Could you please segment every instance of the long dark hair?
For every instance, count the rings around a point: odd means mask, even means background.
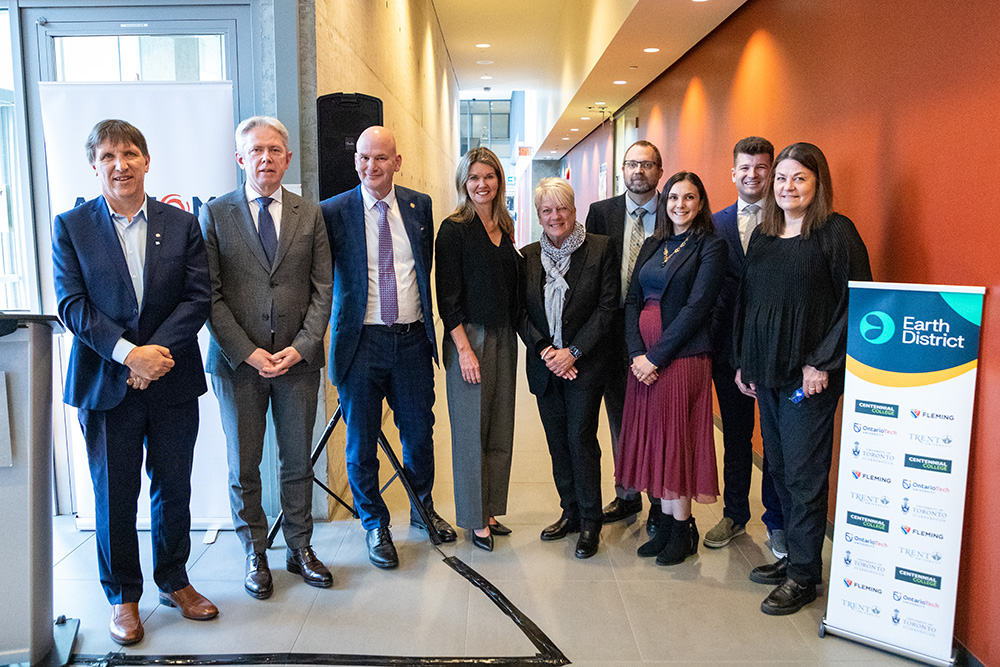
[[[673,225],[667,213],[667,199],[673,185],[681,181],[688,181],[696,187],[700,198],[700,208],[689,229],[692,235],[697,236],[709,235],[715,232],[714,223],[706,190],[699,176],[693,172],[683,171],[674,174],[667,182],[661,192],[655,228],[654,237],[660,240],[668,239],[673,234]]]
[[[774,183],[777,167],[782,160],[789,159],[797,161],[816,176],[816,189],[812,200],[806,209],[801,227],[800,236],[806,240],[812,232],[820,229],[833,212],[833,192],[831,176],[827,161],[821,150],[812,143],[800,142],[785,147],[774,160],[770,178],[770,187],[766,189],[761,226],[761,233],[771,236],[779,236],[784,232],[785,222],[784,211],[778,207],[774,191]]]
[[[493,219],[505,235],[513,235],[514,223],[506,208],[505,185],[505,178],[499,158],[489,149],[485,147],[479,147],[470,150],[462,157],[456,171],[456,181],[458,205],[449,218],[457,222],[466,223],[472,220],[475,215],[475,208],[473,202],[469,199],[467,187],[470,169],[474,163],[481,163],[494,170],[497,177],[497,192],[491,206]]]

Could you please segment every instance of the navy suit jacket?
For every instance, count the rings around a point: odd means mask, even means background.
[[[728,249],[725,278],[712,319],[712,331],[713,359],[719,362],[728,363],[731,355],[733,322],[736,296],[745,256],[739,234],[737,216],[738,201],[714,214],[713,218],[716,234],[726,242]]]
[[[644,353],[650,362],[662,369],[675,359],[711,352],[710,327],[712,314],[724,278],[726,257],[725,243],[716,235],[710,234],[700,237],[692,237],[685,247],[672,256],[667,267],[668,276],[660,300],[662,336],[648,351],[639,332],[639,316],[644,304],[643,291],[639,279],[640,269],[648,260],[661,261],[662,254],[653,257],[662,243],[655,236],[647,238],[639,253],[626,298],[625,311],[626,324],[625,335],[630,360]]]
[[[353,189],[325,200],[320,204],[328,233],[333,264],[333,299],[331,317],[329,376],[334,385],[340,385],[355,358],[367,307],[368,289],[368,260],[365,227],[364,203],[360,185]],[[438,357],[432,307],[430,275],[433,249],[433,224],[431,200],[429,196],[397,185],[395,189],[396,200],[411,246],[415,262],[415,270],[425,330],[432,347],[435,363]]]
[[[112,352],[120,336],[137,345],[156,344],[168,348],[176,365],[160,379],[152,382],[144,392],[149,399],[171,405],[198,397],[208,389],[196,336],[207,319],[210,307],[210,280],[205,249],[196,217],[177,208],[147,197],[147,237],[143,284],[144,298],[141,314],[121,245],[103,197],[99,197],[55,217],[53,235],[54,281],[60,319],[74,336],[63,401],[80,409],[107,410],[116,407],[126,395],[129,369],[112,359]]]

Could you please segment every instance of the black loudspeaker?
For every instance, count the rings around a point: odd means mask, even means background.
[[[358,137],[366,128],[383,123],[383,104],[379,98],[362,94],[336,93],[320,96],[317,100],[317,118],[319,181],[320,199],[326,199],[356,187],[360,182],[354,166],[355,143]]]

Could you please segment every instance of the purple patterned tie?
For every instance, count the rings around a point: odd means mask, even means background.
[[[379,294],[382,320],[387,326],[395,323],[398,317],[398,309],[397,290],[393,252],[392,236],[387,217],[388,206],[385,201],[380,200],[375,204],[379,211],[378,229],[379,233],[378,244],[379,286]]]

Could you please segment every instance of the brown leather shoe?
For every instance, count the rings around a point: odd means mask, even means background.
[[[133,603],[112,604],[112,612],[109,629],[111,640],[123,646],[139,643],[144,637],[144,631],[139,614],[138,603]]]
[[[185,588],[172,592],[159,591],[160,602],[166,606],[177,607],[185,618],[196,620],[210,620],[218,615],[218,608],[206,598],[197,592],[192,586],[188,584]]]

